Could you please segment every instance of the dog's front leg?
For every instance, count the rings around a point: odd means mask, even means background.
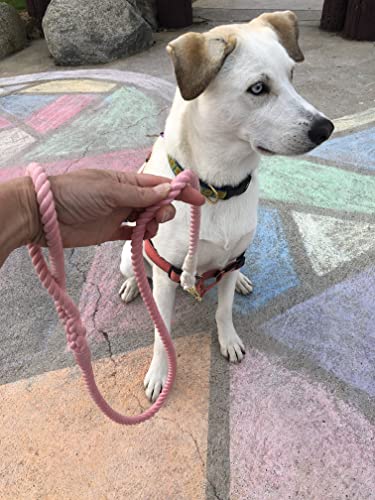
[[[155,328],[155,337],[153,358],[144,380],[144,384],[146,395],[150,401],[154,402],[159,395],[166,380],[168,367],[167,355],[159,334]],[[170,280],[166,273],[153,265],[153,295],[158,308],[168,330],[171,331],[171,322],[174,309],[176,289],[177,284]]]
[[[235,291],[236,281],[238,277],[239,271],[234,271],[225,275],[219,283],[218,286],[218,305],[216,313],[216,320],[218,332],[218,338],[222,355],[232,362],[238,362],[242,360],[245,353],[244,344],[236,332],[233,324],[232,315],[233,300]]]

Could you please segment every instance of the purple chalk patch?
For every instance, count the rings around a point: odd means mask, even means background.
[[[252,350],[246,356],[240,365],[231,367],[230,398],[230,499],[316,499],[373,498],[373,480],[375,476],[374,427],[359,413],[346,403],[336,398],[317,383],[308,380],[295,371],[291,372],[262,353]]]
[[[302,352],[319,365],[347,383],[359,388],[371,395],[375,396],[375,328],[375,269],[372,268],[330,288],[320,295],[293,307],[283,314],[266,323],[261,327],[264,333],[271,336],[295,350]]]

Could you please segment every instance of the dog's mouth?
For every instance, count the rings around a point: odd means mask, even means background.
[[[260,154],[266,155],[268,156],[273,155],[277,154],[276,153],[262,146],[257,145],[256,148]]]

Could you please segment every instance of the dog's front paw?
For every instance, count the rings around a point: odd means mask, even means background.
[[[245,354],[245,350],[244,345],[242,341],[233,328],[233,329],[230,333],[226,332],[223,336],[219,334],[219,341],[221,354],[227,359],[231,362],[236,363],[241,362]]]
[[[236,283],[235,289],[237,293],[239,293],[243,295],[247,295],[251,293],[253,290],[253,285],[250,279],[245,276],[244,274],[240,273],[239,273],[237,278]]]
[[[135,299],[139,293],[138,285],[134,276],[132,276],[125,280],[121,287],[119,291],[119,294],[122,300],[126,303],[128,303]]]
[[[154,357],[152,361],[149,369],[145,377],[144,382],[145,392],[147,397],[151,402],[155,402],[162,390],[165,383],[167,377],[168,367],[167,361],[158,357]]]

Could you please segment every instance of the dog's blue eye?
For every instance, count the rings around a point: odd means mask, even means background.
[[[262,82],[258,82],[249,87],[248,92],[252,93],[254,95],[258,96],[267,92],[268,92],[268,87]]]

